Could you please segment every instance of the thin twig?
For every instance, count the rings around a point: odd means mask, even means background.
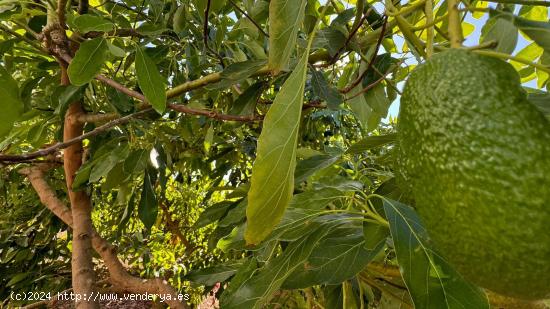
[[[242,14],[250,21],[256,26],[256,27],[264,36],[269,37],[268,33],[266,33],[258,23],[250,16],[243,10],[234,2],[232,0],[228,0],[232,6]]]
[[[49,56],[49,52],[38,43],[16,32],[0,23],[0,29],[24,41],[30,45],[37,49],[41,52]]]
[[[112,31],[106,32],[101,32],[95,31],[89,32],[84,35],[87,38],[93,38],[102,36],[105,34],[109,35],[107,36],[128,37],[136,37],[140,38],[145,37],[135,29],[131,28],[127,28],[129,29],[116,29]]]
[[[65,27],[66,21],[66,16],[65,14],[66,10],[67,0],[58,0],[57,6],[57,10],[58,20],[59,24],[63,26],[61,27]]]
[[[78,8],[78,12],[80,15],[88,13],[89,9],[89,1],[87,0],[79,0]]]
[[[224,67],[223,57],[220,55],[208,45],[209,37],[209,15],[211,3],[211,0],[208,0],[206,6],[204,14],[203,33],[203,42],[206,50],[208,51],[218,58],[222,67]]]
[[[351,40],[359,30],[366,19],[370,12],[371,8],[369,8],[369,9],[360,19],[357,23],[357,24],[353,29],[349,36],[347,38],[344,44],[335,54],[329,62],[331,64],[335,63],[337,60],[340,54],[348,45]]]
[[[366,70],[364,70],[360,76],[352,82],[349,86],[344,88],[339,91],[342,93],[348,93],[354,88],[361,83],[363,79],[370,70],[374,64],[375,61],[384,36],[388,18],[386,14],[384,17],[384,21],[373,55],[367,66]]]
[[[36,39],[39,39],[39,34],[37,33],[28,26],[28,25],[17,20],[12,19],[12,20],[9,21],[21,27],[26,30],[27,34],[28,33]]]
[[[119,118],[96,128],[96,129],[64,142],[57,143],[47,148],[37,151],[30,153],[18,155],[0,155],[0,162],[19,162],[46,156],[55,152],[61,149],[64,149],[72,145],[80,142],[84,140],[102,133],[113,127],[129,122],[132,119],[146,114],[152,110],[152,108],[147,108],[147,109]]]
[[[393,72],[393,70],[391,69],[386,72],[386,73],[376,80],[362,89],[358,92],[349,97],[348,97],[344,100],[347,101],[365,93],[376,86],[377,85],[381,82],[385,80],[389,74]]]
[[[204,44],[207,49],[209,48],[208,43],[209,29],[208,24],[209,16],[209,12],[211,4],[211,0],[207,0],[206,8],[205,9],[204,14],[203,33],[203,40]]]
[[[172,109],[172,110],[192,115],[198,115],[205,116],[211,118],[220,120],[231,121],[250,122],[259,121],[263,119],[263,117],[256,115],[245,116],[221,114],[215,111],[205,110],[199,110],[190,108],[184,105],[169,103],[168,108]]]
[[[144,18],[150,20],[150,18],[144,13],[143,12],[133,8],[129,6],[122,2],[114,1],[106,1],[106,2],[100,5],[100,6],[96,6],[95,8],[99,7],[103,5],[106,3],[110,3],[114,5],[119,6],[130,11],[131,11]]]

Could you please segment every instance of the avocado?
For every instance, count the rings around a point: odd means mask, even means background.
[[[469,281],[500,294],[523,299],[540,299],[550,297],[550,123],[527,99],[518,75],[511,65],[501,60],[460,49],[452,49],[435,55],[413,70],[405,86],[401,101],[398,128],[399,148],[397,158],[398,173],[410,188],[415,199],[415,207],[436,247],[446,259]]]

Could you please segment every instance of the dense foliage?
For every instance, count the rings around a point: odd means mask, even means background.
[[[414,209],[415,200],[396,180],[396,117],[388,111],[399,103],[402,86],[416,65],[449,48],[451,14],[461,14],[463,33],[471,51],[509,61],[519,73],[531,100],[546,116],[550,115],[549,97],[545,89],[549,78],[550,27],[546,2],[518,0],[489,5],[486,1],[464,1],[450,13],[446,1],[418,0],[413,2],[349,0],[136,0],[24,1],[0,0],[0,208],[0,299],[11,307],[34,302],[11,299],[11,293],[61,291],[71,288],[72,229],[55,215],[29,175],[43,175],[58,201],[70,208],[69,190],[86,193],[93,203],[92,221],[98,237],[114,245],[127,273],[137,277],[166,279],[177,291],[190,294],[194,306],[219,282],[220,308],[479,308],[490,308],[484,290],[463,279],[436,250]],[[68,189],[64,173],[65,149],[72,144],[83,144],[82,163]],[[100,249],[93,260],[99,284],[108,290],[112,271]],[[82,125],[81,135],[69,143],[64,134],[72,105],[84,109],[74,121]]]

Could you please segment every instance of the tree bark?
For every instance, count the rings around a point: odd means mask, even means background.
[[[145,293],[161,295],[166,298],[166,302],[171,308],[180,309],[187,309],[188,307],[183,299],[178,299],[184,295],[179,295],[175,289],[164,280],[160,278],[148,279],[144,279],[130,275],[118,258],[116,248],[98,234],[92,227],[91,237],[93,246],[95,250],[102,258],[109,272],[110,279],[109,280],[112,285],[119,289],[136,293]],[[44,172],[49,166],[44,166],[27,168],[20,170],[20,173],[26,175],[37,193],[41,201],[45,206],[70,227],[74,228],[74,216],[68,208],[56,197],[55,193],[49,186],[44,177]]]
[[[94,309],[99,308],[99,302],[94,297],[94,280],[95,275],[93,267],[92,254],[92,242],[91,237],[93,229],[91,214],[92,207],[90,198],[85,191],[72,192],[72,186],[75,175],[82,163],[82,143],[77,143],[67,147],[64,151],[64,169],[67,187],[67,191],[70,199],[73,224],[72,255],[72,282],[73,290],[76,296],[76,308],[83,309]],[[79,101],[71,103],[65,115],[63,138],[65,142],[81,135],[83,131],[83,125],[77,121],[78,117],[84,113]],[[66,86],[70,84],[66,69],[62,64],[61,84]]]

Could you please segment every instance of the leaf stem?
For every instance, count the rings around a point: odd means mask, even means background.
[[[397,16],[406,15],[416,10],[424,4],[426,0],[420,0],[405,7],[400,10],[396,9],[391,2],[387,1],[386,2],[387,11],[385,15],[395,17]]]
[[[537,63],[529,61],[529,60],[515,56],[503,53],[493,51],[485,50],[473,50],[472,52],[482,55],[484,55],[502,59],[509,60],[525,64],[536,68],[549,74],[550,74],[550,67]]]

